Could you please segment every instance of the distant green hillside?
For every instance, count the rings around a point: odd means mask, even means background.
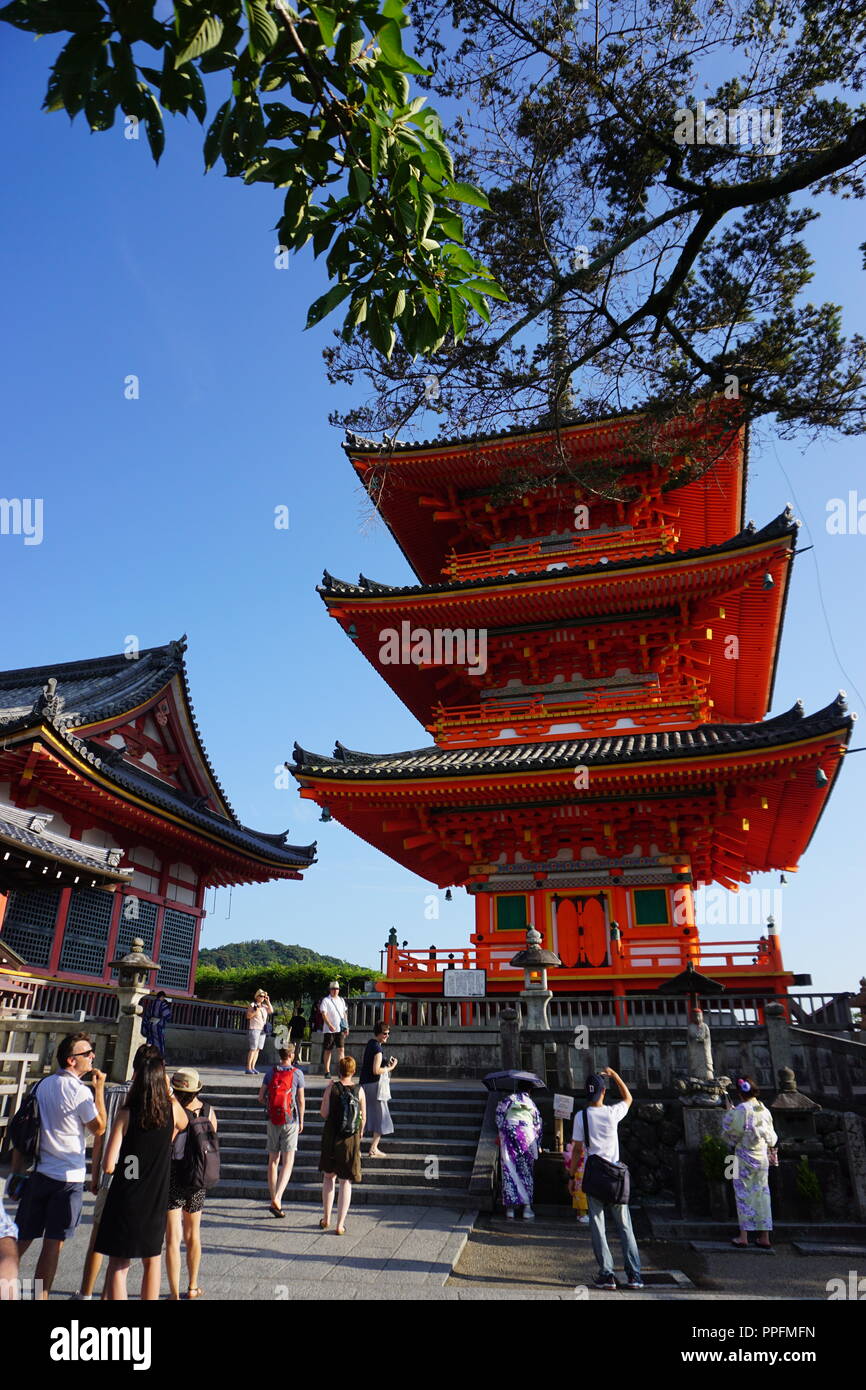
[[[356,971],[370,971],[372,967],[355,965],[299,945],[290,945],[274,940],[253,940],[227,944],[214,948],[200,950],[198,960],[199,966],[212,966],[219,970],[246,969],[269,966],[287,966],[298,965],[321,966],[338,972],[341,968]]]

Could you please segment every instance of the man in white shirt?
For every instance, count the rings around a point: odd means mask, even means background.
[[[35,1238],[44,1237],[34,1276],[43,1299],[48,1299],[63,1242],[72,1235],[80,1219],[86,1170],[86,1134],[103,1135],[106,1128],[104,1093],[105,1074],[93,1068],[94,1050],[90,1039],[84,1032],[64,1037],[57,1050],[58,1070],[38,1083],[36,1094],[39,1116],[39,1149],[36,1170],[28,1180],[16,1214],[19,1256],[23,1255]],[[80,1078],[92,1071],[94,1082],[93,1094]]]
[[[573,1174],[579,1170],[585,1149],[587,1156],[598,1155],[610,1163],[619,1163],[618,1127],[631,1106],[633,1098],[625,1082],[612,1068],[608,1067],[589,1077],[586,1084],[588,1103],[586,1109],[577,1111],[574,1118],[571,1169]],[[599,1289],[616,1290],[613,1262],[606,1237],[605,1213],[609,1211],[617,1228],[622,1248],[629,1289],[643,1289],[639,1255],[631,1223],[628,1205],[621,1203],[605,1203],[587,1192],[591,1239],[599,1271],[594,1283]],[[609,1078],[617,1085],[621,1099],[608,1107],[604,1102]]]
[[[348,1035],[347,1010],[346,1001],[339,996],[339,985],[337,981],[331,981],[329,985],[329,993],[321,1002],[319,1006],[323,1019],[323,1060],[324,1076],[329,1077],[334,1047],[337,1049],[338,1063],[343,1060],[345,1039]]]

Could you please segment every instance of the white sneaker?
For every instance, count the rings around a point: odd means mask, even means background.
[[[584,1214],[578,1214],[577,1219],[578,1223],[584,1225],[589,1224],[590,1219],[588,1215]]]
[[[534,1211],[529,1205],[523,1208],[523,1219],[526,1220],[531,1221],[535,1220],[535,1215]]]
[[[513,1208],[507,1208],[505,1213],[506,1219],[511,1220],[515,1220],[515,1213]]]

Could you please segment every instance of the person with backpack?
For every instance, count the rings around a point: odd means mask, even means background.
[[[535,1220],[535,1214],[532,1206],[534,1191],[534,1165],[538,1155],[538,1143],[542,1129],[540,1114],[527,1091],[523,1090],[507,1095],[497,1104],[495,1116],[498,1134],[502,1188],[502,1198],[507,1219],[514,1219],[516,1206],[521,1206],[524,1220]]]
[[[180,1255],[181,1235],[185,1246],[188,1277],[187,1300],[193,1300],[203,1296],[198,1280],[201,1257],[201,1216],[207,1191],[215,1186],[219,1178],[219,1148],[217,1136],[218,1124],[215,1111],[200,1099],[201,1084],[198,1072],[190,1067],[174,1072],[171,1082],[174,1099],[180,1103],[188,1117],[187,1129],[175,1137],[170,1167],[165,1256],[170,1300],[179,1300]]]
[[[88,1034],[78,1033],[64,1037],[57,1050],[58,1070],[36,1083],[9,1124],[9,1141],[25,1162],[35,1160],[35,1172],[23,1179],[23,1191],[16,1217],[19,1259],[35,1238],[44,1237],[35,1275],[43,1300],[49,1297],[63,1243],[74,1233],[81,1216],[86,1168],[86,1134],[103,1135],[106,1127],[105,1100],[105,1074],[93,1068],[94,1049]],[[92,1072],[94,1091],[83,1084],[82,1076]]]
[[[584,1162],[583,1191],[587,1194],[591,1241],[599,1269],[594,1282],[595,1288],[614,1291],[617,1287],[611,1254],[606,1237],[605,1216],[610,1213],[619,1234],[629,1289],[643,1289],[640,1260],[629,1213],[629,1173],[619,1156],[618,1127],[630,1109],[633,1098],[626,1084],[611,1067],[589,1076],[586,1083],[587,1107],[576,1112],[573,1124],[571,1173],[576,1174]],[[609,1078],[616,1084],[620,1094],[620,1100],[609,1106],[604,1104]]]
[[[259,1094],[259,1102],[267,1106],[268,1185],[270,1198],[270,1210],[275,1217],[283,1218],[282,1198],[291,1176],[300,1134],[303,1130],[305,1109],[304,1076],[300,1067],[295,1065],[295,1043],[289,1042],[279,1050],[279,1062],[266,1073]]]
[[[109,1189],[95,1247],[97,1253],[110,1256],[103,1297],[109,1301],[126,1300],[129,1267],[133,1259],[142,1259],[141,1301],[156,1301],[159,1297],[161,1278],[161,1253],[165,1235],[172,1144],[178,1133],[187,1129],[191,1118],[170,1092],[164,1064],[158,1053],[148,1056],[134,1073],[127,1098],[116,1119],[104,1156],[103,1174],[116,1175]]]
[[[323,1216],[319,1223],[321,1229],[330,1229],[336,1179],[341,1179],[337,1212],[336,1235],[344,1235],[346,1218],[351,1201],[352,1185],[361,1181],[361,1142],[366,1122],[365,1092],[355,1082],[356,1063],[352,1056],[341,1058],[339,1065],[340,1080],[332,1080],[324,1091],[320,1112],[325,1120],[319,1168],[323,1175]]]

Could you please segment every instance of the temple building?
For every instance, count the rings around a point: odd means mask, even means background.
[[[409,752],[377,754],[337,747],[330,758],[295,747],[294,771],[303,796],[400,863],[439,887],[462,886],[475,898],[475,928],[468,946],[388,947],[386,995],[440,994],[448,966],[486,969],[488,993],[516,993],[522,973],[509,964],[532,924],[563,965],[549,972],[550,989],[566,993],[645,994],[692,962],[732,990],[783,994],[791,982],[772,922],[758,940],[701,943],[692,890],[711,883],[735,890],[756,872],[796,869],[831,791],[853,728],[842,696],[810,715],[799,705],[768,719],[798,526],[788,509],[758,528],[745,520],[746,436],[742,423],[717,402],[673,423],[657,425],[639,415],[388,448],[350,437],[347,456],[420,581],[412,585],[341,581],[326,572],[319,592],[330,614],[424,726],[434,742]]]
[[[286,844],[286,834],[262,834],[241,824],[218,781],[199,736],[187,682],[184,640],[139,652],[0,673],[0,967],[38,978],[107,985],[111,980],[110,961],[129,950],[134,936],[143,938],[146,952],[159,962],[157,986],[176,996],[192,994],[207,887],[298,878],[315,860],[315,844],[302,847]]]

